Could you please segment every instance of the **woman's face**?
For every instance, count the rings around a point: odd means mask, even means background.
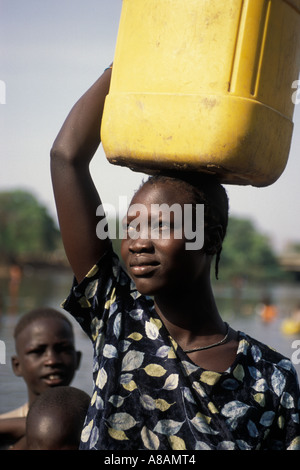
[[[137,192],[132,201],[124,221],[125,235],[122,241],[121,253],[129,275],[134,281],[139,292],[146,295],[157,295],[161,293],[174,292],[179,289],[193,285],[202,276],[209,275],[210,257],[206,255],[203,249],[186,249],[187,244],[186,231],[186,222],[188,218],[184,219],[184,214],[192,205],[192,198],[186,190],[181,190],[167,181],[154,184],[146,184]],[[163,210],[158,212],[158,205]]]

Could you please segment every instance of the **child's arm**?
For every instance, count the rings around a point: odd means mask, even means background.
[[[17,441],[22,438],[25,434],[26,428],[26,417],[19,417],[17,418],[8,418],[0,419],[0,448],[6,444],[10,444]]]
[[[77,281],[80,282],[94,264],[98,261],[109,245],[109,239],[101,240],[96,236],[96,226],[100,219],[96,215],[96,210],[100,203],[100,199],[89,172],[89,164],[100,143],[100,128],[105,98],[109,90],[111,70],[107,69],[95,83],[79,100],[72,109],[57,137],[51,150],[51,172],[54,192],[62,237],[66,253]]]

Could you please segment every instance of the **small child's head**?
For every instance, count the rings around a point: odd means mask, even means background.
[[[129,273],[134,280],[140,292],[154,295],[162,287],[176,286],[172,279],[174,273],[182,273],[181,280],[177,275],[176,282],[178,288],[185,281],[190,282],[202,275],[207,277],[212,258],[216,254],[216,277],[218,273],[218,265],[223,241],[227,231],[229,205],[226,192],[215,176],[205,174],[177,172],[165,175],[161,174],[150,177],[136,192],[127,213],[126,220],[127,233],[122,242],[121,253]],[[135,235],[135,229],[139,228],[137,220],[143,224],[143,216],[145,220],[145,227],[152,227],[148,231],[147,236],[141,236],[141,232]],[[201,233],[203,244],[191,243],[187,249],[187,234],[195,238]],[[153,214],[158,218],[157,231],[153,230]],[[175,216],[175,208],[181,217],[180,224]],[[200,216],[200,204],[204,209],[203,219]],[[169,226],[165,225],[164,212],[169,220]],[[168,269],[162,272],[163,265]],[[170,236],[164,237],[165,232]]]
[[[29,403],[31,404],[34,399],[43,392],[50,387],[62,386],[70,384],[80,363],[81,353],[75,350],[74,336],[72,324],[64,315],[57,310],[50,308],[42,308],[33,310],[22,316],[15,328],[14,335],[15,341],[16,355],[12,357],[12,366],[15,374],[23,378],[27,386]]]
[[[90,397],[83,391],[73,387],[58,387],[53,389],[49,389],[42,394],[34,401],[29,410],[26,422],[26,437],[28,450],[77,450],[79,446],[81,433],[90,400]]]

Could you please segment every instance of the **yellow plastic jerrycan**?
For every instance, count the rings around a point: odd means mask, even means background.
[[[214,173],[225,183],[267,186],[277,180],[286,166],[293,130],[293,84],[297,83],[300,67],[300,0],[123,0],[110,89],[105,105],[101,135],[105,153],[110,162],[148,173],[167,168]]]

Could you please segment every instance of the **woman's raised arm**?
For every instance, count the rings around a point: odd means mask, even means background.
[[[96,234],[96,226],[100,219],[96,217],[96,210],[101,202],[89,171],[89,165],[100,143],[100,130],[105,98],[109,91],[111,72],[110,68],[105,70],[103,74],[79,100],[72,109],[62,127],[51,149],[51,174],[54,193],[61,233],[67,257],[78,282],[82,280],[89,270],[100,258],[110,243],[108,239],[100,240]]]

